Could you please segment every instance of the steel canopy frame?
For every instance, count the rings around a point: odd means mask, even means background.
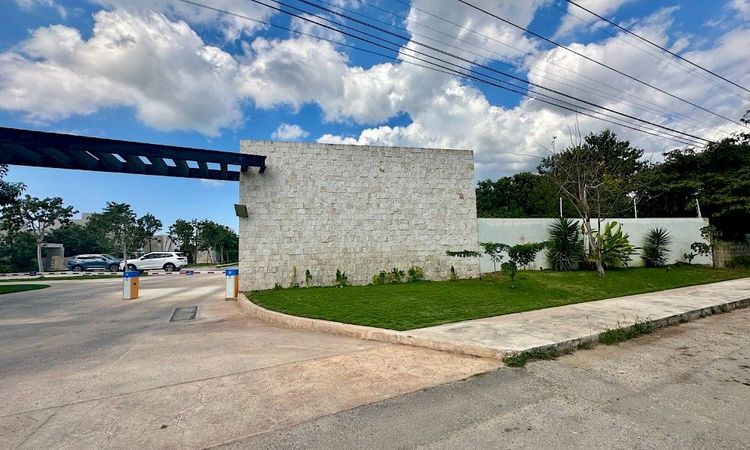
[[[238,181],[241,172],[247,172],[249,167],[257,167],[262,174],[265,170],[265,156],[136,142],[37,131],[0,127],[0,164],[83,170],[148,175],[233,181]]]

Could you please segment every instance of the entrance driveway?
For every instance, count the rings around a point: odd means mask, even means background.
[[[271,327],[243,316],[233,302],[223,301],[223,277],[210,275],[182,276],[142,277],[142,298],[128,302],[121,300],[121,280],[57,281],[48,289],[0,296],[0,448],[181,447],[204,447],[271,430],[496,368],[499,362],[408,347]],[[175,307],[199,306],[195,321],[169,322]]]

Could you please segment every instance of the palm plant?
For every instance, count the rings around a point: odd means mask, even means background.
[[[574,270],[581,259],[583,251],[583,243],[580,237],[579,226],[578,221],[565,218],[558,218],[549,228],[550,238],[547,249],[547,258],[551,268],[557,271],[567,271]]]
[[[672,239],[668,231],[662,228],[654,228],[649,231],[645,238],[643,259],[648,267],[661,267],[667,264],[669,251],[668,247],[672,244]]]
[[[597,246],[601,254],[601,261],[605,267],[610,267],[627,266],[631,259],[631,255],[636,253],[636,248],[630,243],[628,234],[622,232],[621,226],[617,221],[613,221],[606,224],[603,232],[596,234]]]

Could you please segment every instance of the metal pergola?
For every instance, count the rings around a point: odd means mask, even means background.
[[[0,164],[4,164],[134,174],[232,181],[238,181],[242,172],[247,172],[250,167],[257,167],[260,173],[265,172],[265,156],[127,141],[0,127]]]

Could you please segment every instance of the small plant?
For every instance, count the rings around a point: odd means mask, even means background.
[[[451,266],[450,269],[450,281],[457,281],[458,279],[454,266]]]
[[[567,271],[574,270],[580,261],[583,253],[583,242],[580,237],[579,222],[566,218],[559,218],[549,227],[550,239],[547,245],[547,258],[552,270],[559,271]]]
[[[731,269],[742,268],[750,268],[750,256],[736,256],[729,261],[726,265],[726,267]]]
[[[424,279],[424,272],[421,266],[412,266],[408,268],[408,272],[409,278],[411,282],[415,282],[420,281]]]
[[[515,288],[514,281],[515,281],[515,277],[518,271],[518,267],[514,261],[509,261],[511,262],[506,262],[501,265],[501,271],[509,277],[511,281],[511,288]]]
[[[607,345],[612,345],[629,340],[654,331],[655,327],[647,322],[641,321],[636,319],[635,323],[633,325],[625,327],[611,329],[607,329],[599,335],[598,342]]]
[[[506,244],[490,242],[485,242],[479,244],[483,249],[485,254],[489,256],[493,263],[493,271],[497,273],[497,264],[502,262],[503,256],[502,252],[506,251],[509,248]]]
[[[305,272],[305,286],[309,288],[312,282],[312,278],[313,278],[308,268]]]
[[[610,267],[627,266],[631,259],[631,255],[635,253],[635,247],[629,243],[629,235],[622,232],[620,223],[613,221],[608,223],[602,233],[597,233],[596,237],[601,254],[601,260],[605,267]]]
[[[394,284],[401,283],[406,275],[404,271],[395,267],[394,267],[388,275],[389,281]]]
[[[388,279],[388,275],[385,271],[381,271],[377,274],[375,274],[372,278],[372,284],[377,285],[383,285],[387,283]]]
[[[335,277],[335,285],[338,287],[343,287],[348,286],[348,277],[346,273],[347,272],[343,272],[339,269],[337,269]]]
[[[468,250],[462,250],[460,251],[446,251],[446,255],[448,256],[462,258],[481,258],[481,253],[476,251]],[[479,273],[479,279],[482,280],[481,266],[481,262],[480,260],[479,268],[480,272]]]
[[[276,290],[280,290],[284,288],[279,284],[279,283],[275,283],[273,289]]]
[[[547,244],[542,242],[543,243],[528,243],[518,244],[510,247],[507,249],[510,260],[518,266],[526,267],[534,261],[538,253],[545,248]]]
[[[646,236],[643,249],[644,251],[643,259],[648,267],[661,267],[667,264],[669,251],[668,247],[672,244],[672,239],[668,231],[662,228],[654,228],[650,230]]]
[[[289,285],[290,288],[297,288],[299,287],[299,283],[297,281],[297,273],[296,264],[292,269],[290,276],[290,280]]]

